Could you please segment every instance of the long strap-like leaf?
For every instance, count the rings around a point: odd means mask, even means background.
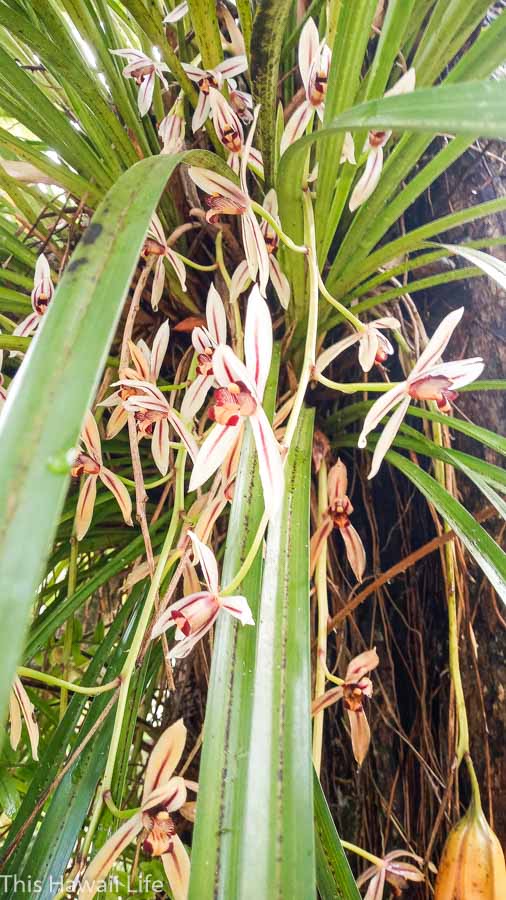
[[[311,755],[309,599],[309,495],[313,416],[313,411],[303,411],[285,468],[285,494],[281,509],[269,526],[258,626],[253,711],[249,750],[247,792],[244,799],[240,890],[237,895],[243,900],[270,899],[315,900],[316,886],[313,815],[313,782]]]
[[[360,895],[354,879],[346,856],[343,849],[323,791],[317,775],[314,770],[314,804],[317,886],[321,900],[360,900]]]

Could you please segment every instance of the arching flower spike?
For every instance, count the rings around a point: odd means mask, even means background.
[[[360,888],[369,882],[368,888],[363,900],[382,900],[386,884],[391,885],[395,896],[400,896],[401,892],[409,888],[408,881],[423,882],[425,877],[418,867],[411,863],[405,861],[402,857],[408,857],[416,860],[419,866],[423,866],[424,860],[412,852],[401,850],[388,852],[379,863],[368,868],[360,875],[356,884]]]
[[[186,292],[186,272],[184,264],[179,257],[168,245],[161,222],[158,216],[154,213],[148,232],[148,236],[144,244],[143,253],[144,257],[155,256],[156,260],[153,279],[151,301],[153,309],[157,310],[163,292],[165,281],[165,272],[164,259],[168,260],[173,268],[179,280],[182,290]]]
[[[369,478],[374,477],[380,466],[397,433],[412,399],[428,401],[436,401],[441,411],[445,412],[449,411],[451,401],[455,400],[458,390],[478,378],[484,367],[484,362],[480,357],[445,363],[437,363],[462,317],[465,308],[461,307],[445,317],[438,327],[407,379],[380,396],[367,413],[357,445],[363,449],[367,444],[367,436],[381,421],[387,413],[397,407],[386,425],[374,451]]]
[[[99,478],[107,489],[111,491],[119,506],[126,524],[132,526],[132,506],[131,499],[125,486],[115,474],[103,465],[100,438],[97,425],[92,413],[88,411],[86,416],[82,433],[82,440],[86,449],[86,453],[81,450],[77,453],[71,472],[72,477],[87,476],[83,484],[79,495],[76,512],[76,535],[78,540],[82,539],[87,532],[91,522],[96,498],[96,483]]]
[[[242,596],[220,596],[217,561],[211,549],[202,542],[193,532],[189,531],[188,534],[192,541],[194,551],[201,568],[207,588],[185,597],[171,606],[162,614],[152,630],[152,638],[158,637],[172,625],[176,625],[176,645],[170,652],[171,658],[180,659],[188,655],[197,642],[211,629],[222,608],[245,625],[255,625],[247,600]]]
[[[343,684],[332,688],[314,701],[312,708],[313,716],[342,698],[349,717],[353,754],[359,766],[361,766],[367,754],[370,742],[370,728],[363,707],[363,699],[372,697],[373,690],[373,684],[367,673],[376,668],[380,662],[375,648],[360,654],[352,660],[348,666]]]
[[[127,59],[128,63],[122,71],[123,77],[134,79],[139,88],[137,102],[140,115],[144,116],[150,109],[153,97],[156,76],[158,76],[164,89],[168,90],[168,83],[163,73],[170,71],[166,64],[153,59],[140,51],[130,48],[109,51],[114,55]]]
[[[328,476],[328,496],[329,506],[311,540],[310,552],[311,558],[311,573],[314,570],[324,542],[335,527],[339,530],[344,542],[348,560],[357,580],[362,580],[366,564],[366,556],[362,541],[355,529],[350,522],[350,516],[353,512],[353,507],[347,495],[348,478],[346,468],[342,461],[338,460],[336,464],[330,469]]]
[[[187,852],[176,832],[171,814],[179,810],[183,812],[187,794],[186,782],[182,777],[172,776],[181,757],[186,740],[187,731],[181,719],[163,733],[152,751],[146,770],[142,796],[141,809],[130,818],[107,840],[81,877],[78,900],[91,900],[100,889],[107,875],[123,851],[139,834],[143,833],[142,849],[149,857],[160,857],[175,900],[187,900],[190,870],[190,863]]]
[[[213,357],[213,372],[219,387],[215,390],[214,403],[209,415],[216,423],[201,447],[191,476],[189,489],[194,490],[205,482],[218,469],[236,442],[238,426],[246,419],[250,420],[257,451],[266,511],[271,515],[276,508],[283,491],[283,468],[279,446],[262,406],[262,401],[271,361],[273,340],[270,314],[256,284],[249,295],[244,334],[245,364],[240,361],[228,346],[218,346]]]
[[[363,330],[356,332],[341,340],[323,352],[317,359],[315,368],[318,373],[322,372],[343,352],[349,347],[358,342],[359,346],[359,362],[364,372],[369,372],[374,363],[382,363],[395,352],[391,343],[382,332],[386,329],[399,330],[400,324],[395,317],[381,317],[366,325]]]
[[[181,406],[181,414],[184,419],[190,419],[200,410],[211,388],[215,385],[213,370],[213,358],[214,352],[218,345],[227,343],[227,324],[225,308],[222,300],[214,285],[211,285],[208,294],[206,306],[206,317],[207,327],[197,327],[192,330],[192,342],[197,354],[197,376],[187,390]]]

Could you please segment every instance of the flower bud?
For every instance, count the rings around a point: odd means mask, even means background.
[[[481,809],[472,803],[468,811],[451,832],[444,847],[437,878],[435,892],[435,900],[501,900],[506,897],[506,870],[503,852],[498,839],[490,827]]]

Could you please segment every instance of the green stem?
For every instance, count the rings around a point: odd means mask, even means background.
[[[326,667],[325,670],[325,674],[326,680],[330,681],[336,685],[341,686],[345,684],[345,680],[337,676],[332,674]]]
[[[307,254],[308,250],[307,245],[297,245],[289,236],[285,234],[281,227],[271,215],[265,210],[263,206],[255,201],[250,201],[252,210],[265,219],[283,243],[291,250],[298,253]]]
[[[27,667],[18,667],[17,672],[18,676],[22,678],[29,678],[48,685],[60,687],[64,690],[84,695],[95,696],[115,689],[119,686],[120,682],[119,678],[95,687],[79,685],[49,674]]]
[[[104,800],[105,804],[108,808],[113,814],[116,818],[124,820],[131,818],[135,814],[139,812],[141,808],[140,807],[131,809],[121,810],[116,806],[109,791],[104,794]]]
[[[322,280],[320,273],[318,269],[318,274],[319,290],[326,300],[340,312],[344,319],[346,319],[358,332],[366,332],[366,326],[345,306],[337,300],[330,294]]]
[[[186,265],[191,268],[195,269],[199,271],[214,271],[218,268],[218,264],[215,263],[208,265],[199,264],[183,255],[177,251],[173,250],[176,256]]]
[[[316,371],[311,374],[320,383],[333,390],[337,390],[347,394],[352,394],[360,392],[372,392],[379,393],[388,391],[394,387],[398,386],[401,382],[382,382],[378,383],[374,382],[366,383],[339,383],[331,380]]]
[[[232,595],[237,589],[245,578],[255,559],[265,532],[269,520],[268,515],[264,512],[253,541],[249,550],[240,568],[232,580],[220,593],[220,597]]]
[[[360,856],[370,862],[374,865],[379,867],[383,867],[383,860],[375,855],[364,850],[356,845],[345,840],[341,839],[341,844],[343,848],[356,854]]]

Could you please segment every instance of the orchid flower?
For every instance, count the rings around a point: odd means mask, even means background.
[[[296,140],[302,136],[313,117],[315,109],[321,121],[323,119],[325,95],[326,95],[331,59],[331,50],[325,42],[320,42],[318,30],[314,20],[310,17],[302,29],[299,41],[298,54],[299,68],[305,91],[306,98],[291,116],[285,127],[281,141],[280,150],[281,155]]]
[[[484,366],[483,360],[479,357],[446,363],[438,362],[464,312],[462,307],[445,316],[440,324],[407,379],[380,396],[367,413],[357,445],[363,449],[367,444],[367,436],[380,422],[387,413],[397,407],[384,429],[374,451],[369,479],[376,474],[399,429],[411,400],[435,401],[442,412],[449,412],[451,402],[457,397],[456,391],[475,380],[482,373]]]
[[[211,70],[205,70],[193,65],[182,63],[183,67],[189,79],[197,84],[199,91],[199,96],[192,120],[192,129],[194,133],[204,125],[211,112],[210,90],[214,89],[219,92],[223,86],[224,82],[244,72],[248,66],[246,56],[240,55],[227,59]]]
[[[188,14],[189,8],[187,0],[182,0],[184,1],[175,6],[173,10],[167,14],[163,20],[163,24],[174,24],[181,20]]]
[[[423,882],[426,878],[416,865],[404,861],[400,861],[400,857],[407,857],[414,858],[419,866],[423,866],[423,859],[412,852],[401,850],[388,852],[382,860],[368,868],[358,878],[356,885],[360,888],[370,881],[364,900],[382,900],[385,886],[387,882],[393,887],[395,895],[399,896],[402,891],[408,888],[408,881]]]
[[[151,448],[154,461],[161,474],[165,475],[168,471],[169,451],[169,426],[171,426],[186,447],[192,459],[196,460],[198,452],[196,442],[188,431],[177,413],[170,405],[161,391],[153,384],[147,381],[128,379],[122,379],[119,384],[131,392],[123,402],[127,412],[134,412],[138,432],[140,437],[151,437]]]
[[[246,597],[240,596],[220,596],[217,561],[211,549],[203,543],[193,532],[189,531],[195,553],[201,568],[207,588],[207,591],[199,591],[183,598],[172,605],[160,616],[152,631],[151,637],[156,638],[167,630],[172,625],[176,625],[176,645],[170,652],[171,658],[180,659],[188,655],[197,642],[211,629],[222,608],[240,621],[242,625],[255,625]]]
[[[52,283],[50,270],[48,262],[44,254],[40,254],[36,262],[34,278],[34,285],[31,295],[31,301],[33,312],[31,313],[17,325],[13,332],[14,336],[26,337],[34,334],[47,310],[48,306],[52,299],[54,294],[54,287]],[[18,351],[13,351],[10,356],[18,355]]]
[[[352,193],[349,204],[349,208],[352,212],[365,202],[373,193],[380,179],[383,166],[383,148],[393,132],[389,131],[370,131],[364,148],[367,155],[365,168]],[[416,79],[415,68],[410,68],[384,96],[388,97],[412,92],[415,88]]]
[[[209,391],[215,383],[213,372],[213,355],[217,346],[226,343],[227,335],[227,324],[225,308],[222,300],[214,285],[211,285],[208,294],[206,306],[206,317],[207,327],[197,327],[192,330],[192,342],[197,355],[197,376],[187,390],[181,406],[181,414],[184,419],[191,419],[201,408]]]
[[[126,524],[133,525],[131,516],[132,510],[131,499],[125,486],[115,474],[103,465],[100,436],[96,422],[92,414],[88,410],[85,420],[82,433],[82,439],[87,452],[79,451],[75,458],[71,473],[73,477],[87,476],[80,491],[76,512],[76,534],[77,540],[81,540],[87,532],[91,522],[96,498],[96,483],[98,478],[113,495],[117,501]]]
[[[10,744],[15,751],[18,746],[22,730],[22,719],[24,719],[30,743],[32,758],[38,762],[39,729],[35,717],[35,709],[28,696],[19,676],[15,676],[12,686],[9,698],[10,738]]]
[[[222,47],[233,56],[236,55],[245,55],[246,51],[244,39],[242,32],[235,18],[225,4],[218,4],[217,12],[220,20],[220,24],[224,25],[229,35],[230,40],[228,42],[221,32],[221,39]]]
[[[256,281],[258,275],[261,293],[264,297],[269,276],[269,257],[260,226],[252,210],[245,177],[245,166],[241,166],[241,187],[222,175],[199,167],[189,166],[189,174],[196,185],[208,195],[207,203],[210,208],[206,215],[206,219],[212,223],[219,215],[240,215],[243,244],[249,273],[251,281]]]
[[[182,98],[180,97],[169,112],[160,123],[158,127],[158,133],[162,142],[162,148],[160,152],[163,154],[174,154],[179,152],[184,148],[185,134],[185,123]]]
[[[261,220],[260,227],[268,254],[269,272],[270,279],[281,304],[284,309],[288,307],[291,294],[290,285],[288,280],[282,271],[274,254],[279,245],[279,236],[265,218]],[[232,276],[230,288],[230,298],[232,302],[236,298],[247,289],[251,282],[247,260],[243,260],[236,268]],[[264,197],[263,208],[279,223],[277,197],[275,190],[271,189]]]
[[[182,290],[186,292],[186,271],[183,263],[175,251],[169,247],[159,217],[153,214],[147,238],[144,245],[143,252],[144,257],[155,256],[156,261],[153,279],[151,298],[152,309],[157,310],[164,289],[165,277],[164,259],[167,259],[172,266],[179,280]]]
[[[367,754],[370,742],[370,728],[363,707],[363,697],[371,698],[373,690],[372,680],[365,674],[378,667],[379,659],[375,648],[360,654],[351,660],[348,666],[343,684],[334,687],[316,699],[313,704],[312,711],[314,715],[341,699],[343,699],[349,720],[353,753],[356,761],[361,766]]]
[[[142,851],[150,857],[160,857],[169,883],[174,900],[187,900],[190,870],[190,863],[187,852],[176,832],[171,814],[179,810],[184,813],[187,791],[185,779],[172,775],[182,755],[188,732],[181,718],[163,733],[152,750],[146,769],[140,810],[122,824],[120,828],[105,842],[82,876],[77,900],[91,900],[101,888],[108,873],[123,851],[139,834],[143,834]]]
[[[400,322],[395,317],[381,317],[364,326],[363,330],[357,332],[339,341],[326,350],[317,358],[315,369],[319,374],[346,349],[358,342],[359,346],[359,362],[364,372],[369,372],[374,363],[383,363],[394,351],[392,344],[381,332],[386,329],[400,329]]]
[[[138,95],[137,102],[140,115],[144,116],[150,109],[153,97],[156,76],[158,76],[165,90],[168,90],[168,83],[163,73],[169,71],[168,66],[164,63],[155,60],[138,50],[130,48],[111,50],[111,54],[126,58],[128,62],[122,73],[125,78],[133,78],[140,89]]]
[[[219,386],[215,391],[214,402],[209,414],[216,423],[207,436],[199,451],[190,480],[189,491],[194,490],[203,484],[220,467],[237,440],[237,428],[246,418],[250,421],[256,446],[266,511],[271,515],[283,493],[283,468],[279,446],[267,417],[262,407],[262,401],[271,362],[273,338],[270,314],[266,303],[255,284],[249,296],[244,333],[245,365],[228,346],[218,345],[213,356],[213,374]]]
[[[124,401],[136,390],[128,387],[128,379],[146,381],[155,386],[168,346],[170,335],[170,325],[167,320],[159,328],[153,341],[151,352],[142,339],[136,344],[129,340],[129,349],[134,368],[127,367],[121,370],[120,376],[126,383],[99,405],[114,409],[106,428],[106,437],[110,439],[117,435],[127,422],[128,418],[128,413],[124,406]]]
[[[243,148],[244,142],[244,135],[242,125],[239,117],[220,91],[210,86],[208,98],[212,114],[213,124],[218,138],[223,146],[228,150],[232,157],[238,158]]]
[[[345,465],[339,458],[337,462],[330,470],[328,476],[328,496],[329,506],[311,540],[311,571],[313,572],[324,542],[335,527],[339,530],[344,542],[348,560],[357,580],[362,581],[366,563],[366,555],[362,540],[350,522],[350,516],[353,512],[353,507],[347,495],[348,478]]]

